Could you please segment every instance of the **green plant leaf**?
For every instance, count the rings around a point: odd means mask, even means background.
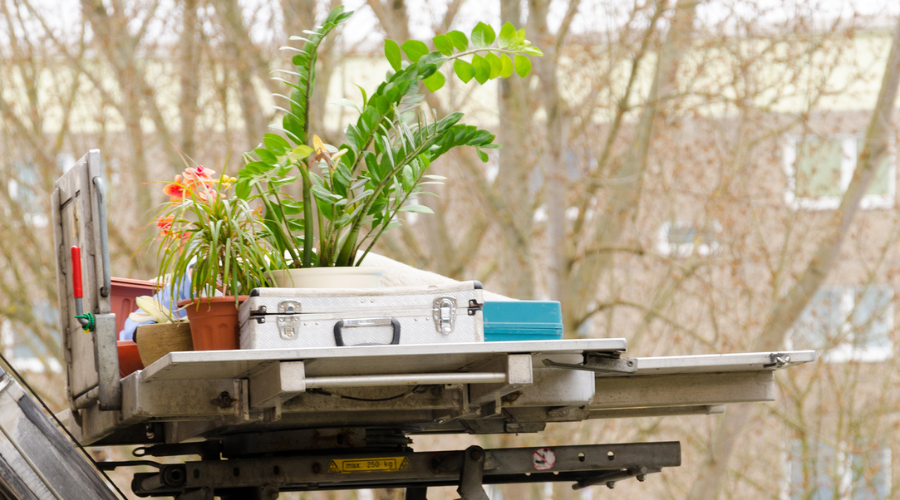
[[[424,42],[417,40],[408,40],[403,43],[401,47],[403,51],[407,56],[410,61],[414,63],[418,62],[421,57],[429,53],[429,50],[427,46]]]
[[[492,44],[496,37],[495,33],[492,27],[482,22],[479,22],[472,31],[471,38],[473,46],[477,48],[484,48],[488,47]]]
[[[481,55],[473,55],[472,64],[475,70],[475,78],[480,84],[484,84],[490,78],[491,70],[491,65]]]
[[[292,150],[290,154],[289,159],[294,162],[297,162],[302,160],[309,156],[313,151],[311,147],[304,145],[299,145]]]
[[[510,22],[506,22],[502,27],[499,34],[498,45],[501,48],[505,48],[516,45],[516,29]]]
[[[438,71],[433,74],[429,77],[423,80],[423,82],[427,89],[432,92],[436,92],[438,90],[443,86],[445,82],[445,78],[443,74]]]
[[[502,64],[500,58],[492,52],[490,52],[484,56],[485,61],[489,63],[491,69],[489,78],[494,79],[500,76],[502,69]]]
[[[361,139],[360,134],[356,127],[352,124],[348,124],[347,128],[345,132],[346,141],[353,150],[358,152],[363,149],[365,145]]]
[[[400,71],[402,62],[401,54],[399,45],[394,41],[390,39],[385,39],[385,45],[384,50],[385,56],[393,69],[396,71]]]
[[[524,28],[522,28],[517,31],[516,36],[516,44],[520,46],[524,44],[526,40],[525,38],[526,34]]]
[[[482,162],[486,163],[490,160],[489,159],[488,155],[481,149],[476,147],[476,151],[478,155]]]
[[[246,199],[250,196],[252,189],[249,178],[244,178],[237,181],[235,187],[235,192],[236,196],[242,199]]]
[[[266,133],[264,136],[264,144],[269,151],[276,156],[280,156],[290,150],[290,145],[283,137],[270,133]]]
[[[531,64],[530,60],[526,57],[517,54],[515,56],[514,63],[515,71],[520,77],[524,78],[530,73],[531,69]]]
[[[507,78],[513,75],[514,70],[513,63],[509,56],[504,54],[500,57],[501,65],[500,78]]]
[[[476,71],[473,65],[461,59],[456,59],[454,62],[454,71],[459,78],[465,83],[468,83],[475,75]]]
[[[402,187],[405,192],[409,192],[414,186],[416,181],[415,175],[411,165],[407,164],[402,167],[400,175],[401,183]]]
[[[254,149],[254,152],[262,162],[270,164],[276,164],[277,160],[276,156],[268,150],[263,148]]]
[[[268,185],[273,188],[278,188],[284,185],[290,184],[294,182],[297,178],[296,176],[291,176],[293,177],[288,177],[280,178],[276,180],[271,180]]]
[[[457,30],[454,30],[447,33],[447,35],[450,39],[457,50],[462,51],[467,50],[469,42],[465,34]]]
[[[424,205],[414,204],[408,204],[400,207],[398,211],[405,212],[417,213],[428,214],[434,214],[433,210],[428,207]]]
[[[334,203],[341,199],[341,196],[332,193],[325,188],[317,185],[312,187],[312,192],[315,197],[320,200],[325,201],[329,203]]]
[[[449,56],[453,55],[453,41],[446,35],[441,34],[437,35],[433,39],[434,47],[439,51],[445,56]]]
[[[528,46],[520,49],[520,52],[530,55],[536,56],[539,57],[543,56],[543,52],[538,48],[533,46]]]

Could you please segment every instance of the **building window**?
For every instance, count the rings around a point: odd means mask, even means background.
[[[893,291],[888,285],[873,285],[865,287],[823,287],[818,291],[794,325],[791,334],[792,349],[815,349],[822,352],[824,361],[835,362],[860,361],[865,362],[875,362],[887,360],[894,354],[891,334],[893,327]]]
[[[788,465],[789,493],[787,497],[791,500],[880,500],[890,498],[891,484],[891,450],[872,441],[855,445],[843,442],[835,446],[815,439],[802,440],[796,439],[791,442]]]
[[[849,185],[860,153],[864,144],[864,138],[853,135],[838,135],[829,137],[808,136],[790,138],[784,150],[783,160],[789,184],[785,194],[787,203],[795,209],[824,210],[837,208],[844,192]],[[889,154],[878,166],[876,174],[860,204],[863,209],[888,208],[894,207],[896,161],[893,154]]]
[[[713,254],[718,250],[719,244],[717,236],[722,230],[721,224],[714,221],[705,228],[696,226],[688,221],[664,222],[656,233],[656,250],[659,255],[684,258],[694,255],[703,257]]]
[[[39,300],[31,306],[31,313],[36,321],[49,333],[50,338],[42,340],[33,329],[21,324],[17,324],[6,318],[0,317],[0,347],[14,367],[18,370],[36,373],[43,373],[48,369],[54,373],[60,373],[63,369],[58,360],[51,354],[51,350],[46,343],[50,342],[58,345],[61,341],[58,328],[59,322],[58,310],[46,300]]]
[[[22,214],[24,226],[41,228],[49,226],[49,218],[44,206],[45,201],[42,196],[37,196],[38,190],[37,186],[38,176],[35,165],[27,162],[14,162],[12,166],[7,186],[7,190],[10,203],[17,204]]]

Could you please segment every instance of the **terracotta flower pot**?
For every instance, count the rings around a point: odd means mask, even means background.
[[[209,297],[180,301],[177,306],[184,307],[188,316],[194,350],[232,350],[239,349],[238,309],[233,296],[224,297]],[[241,296],[240,301],[246,300],[246,296]]]
[[[117,341],[117,349],[118,353],[120,377],[123,378],[136,371],[144,368],[139,355],[137,344],[129,340],[124,341]]]

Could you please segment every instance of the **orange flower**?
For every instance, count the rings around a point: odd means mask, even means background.
[[[159,234],[163,237],[176,236],[175,232],[171,230],[174,222],[174,216],[168,216],[166,217],[161,217],[157,219],[156,224],[159,229]]]
[[[182,183],[182,175],[176,175],[174,180],[171,184],[167,184],[163,189],[163,193],[170,196],[170,201],[174,203],[180,201],[184,198],[185,194],[185,187]]]

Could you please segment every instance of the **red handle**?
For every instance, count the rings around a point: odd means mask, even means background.
[[[79,299],[83,297],[82,282],[82,266],[80,250],[79,246],[71,246],[71,254],[73,273],[72,272],[73,280],[73,289],[74,297]]]

